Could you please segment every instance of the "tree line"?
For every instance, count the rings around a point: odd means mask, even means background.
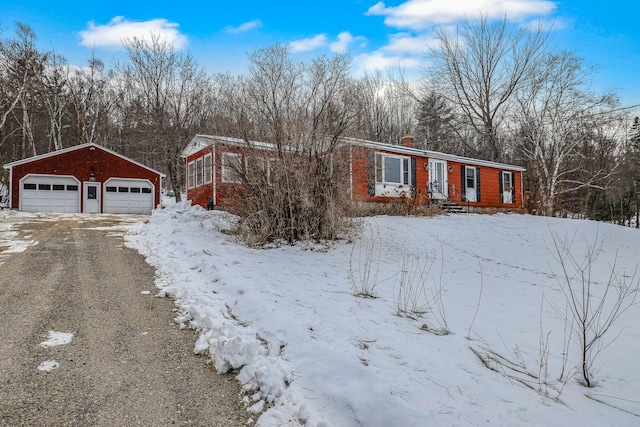
[[[71,65],[57,52],[39,50],[35,33],[28,25],[17,23],[13,33],[0,38],[0,160],[4,163],[88,142],[100,144],[167,174],[167,185],[179,198],[184,186],[184,163],[179,154],[195,133],[216,134],[272,143],[315,159],[316,178],[304,177],[316,186],[301,198],[317,197],[327,206],[332,198],[321,191],[323,173],[334,174],[329,165],[321,163],[319,154],[335,147],[343,136],[397,144],[405,132],[414,134],[418,148],[525,166],[527,211],[543,215],[572,214],[624,224],[638,224],[639,199],[640,121],[621,105],[615,92],[597,92],[590,83],[596,69],[572,52],[553,49],[549,32],[542,27],[523,28],[507,21],[482,19],[436,30],[439,45],[425,54],[425,69],[419,82],[411,81],[401,72],[389,73],[371,72],[355,78],[351,72],[351,57],[347,54],[320,55],[308,61],[297,61],[284,44],[256,49],[248,55],[248,67],[244,74],[209,74],[190,53],[177,50],[157,36],[125,40],[126,59],[108,66],[92,53],[85,66]]]

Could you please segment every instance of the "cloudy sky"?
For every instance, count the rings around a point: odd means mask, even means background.
[[[462,19],[472,19],[482,13],[490,17],[508,17],[522,26],[540,19],[553,25],[553,43],[557,48],[572,50],[599,69],[592,82],[597,90],[616,89],[624,105],[640,104],[640,83],[637,77],[640,66],[640,34],[636,6],[629,0],[611,0],[604,2],[593,0],[386,0],[263,1],[257,0],[232,1],[192,0],[183,2],[156,0],[110,0],[102,2],[67,0],[50,1],[38,0],[1,0],[0,5],[0,28],[5,36],[12,34],[16,22],[25,23],[34,29],[41,48],[55,50],[76,65],[85,65],[92,49],[108,64],[122,58],[121,40],[135,36],[144,37],[153,32],[169,40],[176,46],[190,51],[209,72],[243,72],[246,62],[246,56],[252,49],[277,43],[290,44],[292,53],[302,59],[328,52],[348,51],[354,59],[354,74],[364,70],[404,68],[408,74],[418,75],[426,62],[425,52],[433,41],[431,35],[435,24],[453,24]]]

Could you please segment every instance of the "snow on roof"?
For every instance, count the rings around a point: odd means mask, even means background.
[[[402,146],[348,137],[341,139],[345,144],[359,146],[402,154],[424,157],[441,160],[445,160],[474,165],[517,171],[527,171],[523,167],[501,163],[455,155],[428,150],[424,150]],[[243,147],[248,143],[250,146],[267,150],[273,150],[277,147],[271,143],[252,141],[246,141],[242,139],[229,137],[209,135],[197,134],[189,143],[182,152],[182,157],[187,157],[206,147],[217,142],[228,145]]]

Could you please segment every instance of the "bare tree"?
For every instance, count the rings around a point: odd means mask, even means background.
[[[75,137],[75,143],[83,143],[98,142],[100,132],[106,133],[109,120],[120,98],[117,93],[117,79],[113,72],[106,70],[102,61],[95,57],[93,51],[86,68],[67,67],[67,84],[69,92],[69,101]],[[100,122],[106,122],[104,128],[100,127]]]
[[[49,120],[48,131],[49,144],[48,151],[63,149],[63,128],[67,114],[67,105],[69,90],[67,76],[68,65],[63,57],[53,54],[50,59],[50,63],[44,74],[44,83],[43,100]]]
[[[529,162],[530,170],[535,178],[541,212],[547,215],[554,215],[556,206],[556,200],[559,195],[587,187],[604,189],[606,181],[614,170],[610,166],[596,169],[580,175],[576,173],[585,169],[585,160],[579,149],[593,141],[593,133],[596,129],[606,127],[612,118],[606,111],[616,106],[617,100],[613,94],[596,95],[591,93],[586,86],[587,79],[592,70],[584,65],[581,59],[568,51],[557,54],[551,54],[535,67],[535,75],[526,80],[526,87],[522,87],[518,95],[518,108],[515,121],[519,124],[518,143],[524,158]]]
[[[499,128],[503,120],[510,101],[522,83],[531,72],[545,52],[548,35],[540,25],[533,30],[512,25],[505,19],[491,22],[484,15],[478,22],[466,21],[458,25],[455,32],[444,26],[436,30],[436,36],[439,41],[439,47],[431,49],[430,57],[434,64],[427,71],[430,81],[443,96],[460,110],[462,115],[480,136],[480,142],[483,146],[484,156],[496,161],[503,160],[505,151],[499,135]]]
[[[16,23],[16,30],[17,39],[4,40],[2,56],[6,64],[7,79],[6,83],[11,87],[10,91],[14,94],[13,99],[18,103],[11,103],[12,107],[10,109],[20,127],[21,139],[20,157],[24,157],[37,154],[34,133],[34,121],[38,116],[38,111],[41,106],[41,97],[43,89],[43,77],[50,54],[46,52],[40,52],[36,47],[36,35],[30,27],[21,23]]]
[[[596,276],[595,264],[600,252],[596,236],[595,243],[586,245],[586,254],[582,259],[572,252],[572,241],[552,233],[555,255],[561,269],[558,279],[561,288],[567,301],[569,310],[564,313],[556,308],[555,312],[560,316],[565,325],[569,325],[580,350],[582,378],[586,387],[594,386],[592,370],[595,359],[616,337],[615,335],[609,342],[605,342],[605,336],[612,336],[610,332],[617,319],[633,306],[637,304],[637,297],[640,290],[635,270],[630,276],[618,270],[615,258],[610,267],[610,273],[603,283]]]
[[[219,94],[239,98],[223,100],[223,104],[229,106],[245,103],[243,107],[234,107],[229,122],[245,128],[237,129],[236,133],[245,139],[245,162],[235,166],[238,179],[243,185],[236,193],[236,212],[241,216],[240,229],[251,242],[257,244],[273,241],[284,241],[291,243],[303,239],[330,239],[336,237],[344,225],[348,206],[345,161],[339,148],[341,140],[350,130],[358,111],[353,101],[355,88],[349,75],[350,58],[346,55],[320,56],[307,63],[297,63],[290,57],[288,47],[279,44],[265,49],[257,49],[249,55],[249,77],[235,80],[238,87]],[[253,143],[252,138],[272,144],[272,150],[266,151]]]
[[[172,45],[154,34],[149,40],[135,38],[124,43],[129,62],[119,67],[125,82],[126,101],[127,107],[137,109],[140,114],[131,124],[138,132],[141,146],[158,154],[171,183],[172,188],[179,202],[182,188],[181,155],[182,149],[189,139],[206,120],[207,98],[210,89],[209,78],[190,54],[176,51]]]
[[[399,136],[407,132],[412,132],[416,125],[416,119],[415,114],[418,103],[418,99],[413,89],[401,73],[395,76],[391,75],[384,76],[379,72],[365,74],[355,83],[358,89],[355,100],[358,104],[361,113],[357,118],[358,123],[354,130],[354,136],[375,141],[394,143],[399,140]]]
[[[28,69],[24,68],[21,69],[22,73],[19,75],[16,74],[17,70],[15,64],[15,53],[14,51],[15,41],[8,39],[0,39],[0,131],[2,131],[2,138],[0,144],[4,142],[8,136],[5,127],[7,120],[14,111],[21,99],[26,89],[29,79]]]

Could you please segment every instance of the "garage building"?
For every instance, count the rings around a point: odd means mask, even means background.
[[[31,212],[86,213],[122,213],[149,214],[160,201],[160,192],[162,181],[165,175],[108,149],[92,143],[88,143],[9,163],[3,167],[10,172],[10,208]]]

